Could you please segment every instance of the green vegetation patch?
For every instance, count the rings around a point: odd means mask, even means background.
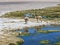
[[[56,42],[55,45],[60,45],[60,42]]]
[[[22,36],[30,36],[30,33],[26,32],[24,32],[18,35]]]
[[[60,30],[39,30],[36,32],[45,33],[49,33],[56,32],[60,32]]]
[[[43,44],[49,44],[51,42],[48,40],[42,40],[38,43]]]
[[[17,40],[16,45],[22,45],[24,42],[19,41],[21,42],[18,41]]]
[[[33,9],[29,10],[17,11],[7,13],[0,17],[17,17],[15,18],[20,17],[24,17],[25,14],[32,14],[33,16],[38,15],[43,17],[44,18],[49,19],[60,18],[60,5],[52,7],[51,7],[40,9]]]

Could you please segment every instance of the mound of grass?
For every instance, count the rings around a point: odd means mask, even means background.
[[[47,33],[45,34],[55,32],[60,32],[60,30],[38,30],[38,32],[43,33]]]
[[[49,44],[51,42],[48,40],[42,40],[38,43],[43,44]]]

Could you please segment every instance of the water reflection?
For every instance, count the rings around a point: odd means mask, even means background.
[[[57,42],[60,42],[60,32],[54,32],[46,34],[44,33],[40,33],[36,31],[43,29],[48,30],[46,29],[52,28],[49,30],[53,29],[51,30],[57,30],[55,29],[60,30],[60,27],[59,29],[60,26],[57,27],[55,26],[46,26],[42,28],[28,28],[28,31],[25,32],[29,32],[27,33],[31,35],[25,36],[27,35],[21,36],[17,36],[24,39],[24,44],[21,45],[51,45],[60,44]],[[23,29],[22,32],[24,32]]]

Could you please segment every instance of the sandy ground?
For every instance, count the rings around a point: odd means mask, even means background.
[[[45,21],[40,22],[42,21],[40,21],[37,23],[36,19],[29,19],[28,23],[26,24],[25,25],[24,19],[19,19],[7,18],[0,18],[0,34],[3,34],[3,32],[2,30],[6,31],[4,30],[12,30],[23,29],[25,27],[32,27],[42,25],[50,25],[52,22],[52,24],[57,22]]]
[[[30,27],[42,25],[46,25],[50,23],[48,23],[43,21],[41,22],[40,20],[38,24],[36,21],[37,20],[32,20],[32,19],[27,22],[29,23],[25,24],[24,19],[17,19],[5,18],[0,18],[0,31],[3,30],[12,30],[21,29],[25,27]]]
[[[26,23],[25,25],[24,19],[13,19],[5,18],[1,18],[0,21],[0,29],[7,28],[11,28],[9,27],[13,28],[17,28],[18,27],[23,28],[25,26],[33,26],[45,24],[47,23],[43,21],[41,23],[40,20],[38,24],[37,22],[33,20],[34,21],[28,21],[27,25]]]

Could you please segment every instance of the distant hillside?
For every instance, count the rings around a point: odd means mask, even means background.
[[[33,9],[29,10],[17,11],[7,13],[2,16],[3,17],[17,17],[15,18],[19,17],[23,17],[25,15],[23,14],[28,14],[29,13],[33,15],[34,16],[35,15],[39,15],[43,17],[44,16],[47,18],[60,18],[60,4],[59,6],[51,7],[49,7],[41,9]]]
[[[0,2],[0,5],[4,5],[11,4],[23,4],[30,3],[34,3],[32,2]]]

